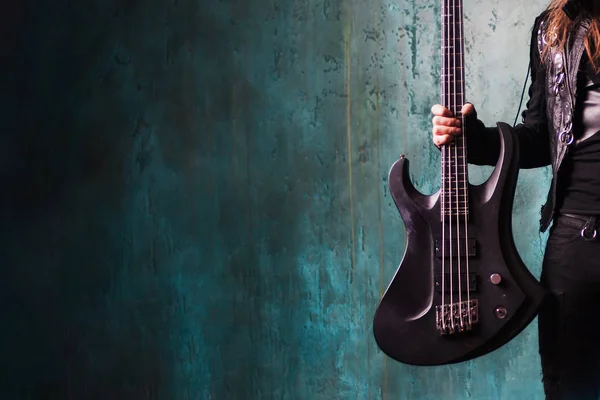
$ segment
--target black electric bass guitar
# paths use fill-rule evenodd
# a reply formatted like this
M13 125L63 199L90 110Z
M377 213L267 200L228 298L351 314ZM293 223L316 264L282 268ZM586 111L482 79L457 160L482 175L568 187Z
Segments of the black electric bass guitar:
M407 159L403 156L392 166L389 175L389 187L406 229L406 246L404 256L376 311L373 323L374 336L380 349L390 357L402 363L414 365L443 365L469 360L486 354L505 344L521 332L535 317L547 292L529 271L520 258L513 240L511 218L518 173L519 150L515 132L509 125L498 122L501 146L500 155L493 173L484 184L476 186L468 182L466 141L463 135L441 149L441 189L429 197L417 191L411 183ZM464 102L464 54L462 0L443 0L442 16L442 104L462 119L460 111Z

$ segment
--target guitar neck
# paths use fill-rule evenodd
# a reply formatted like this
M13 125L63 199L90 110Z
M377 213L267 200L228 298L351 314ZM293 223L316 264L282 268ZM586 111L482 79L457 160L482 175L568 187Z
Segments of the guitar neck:
M464 49L463 26L463 13L462 0L443 0L442 25L442 104L454 113L458 115L464 102Z
M461 109L465 101L464 60L463 11L462 0L443 0L442 13L442 87L442 104L450 110L455 116L462 118ZM442 204L443 215L468 215L468 184L466 152L466 141L464 136L459 136L450 145L444 146L442 154L442 192L444 196Z

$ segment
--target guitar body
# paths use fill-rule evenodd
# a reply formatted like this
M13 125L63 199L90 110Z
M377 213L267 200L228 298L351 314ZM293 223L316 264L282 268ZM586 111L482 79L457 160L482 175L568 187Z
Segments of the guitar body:
M460 362L484 355L502 346L519 334L535 318L547 292L529 271L520 258L512 238L512 209L518 174L519 149L514 130L508 124L498 123L501 145L500 157L490 178L480 186L468 185L468 220L457 219L456 225L464 235L449 239L448 226L453 220L452 216L443 224L440 191L430 196L419 193L410 182L408 159L401 157L392 167L389 174L389 188L406 227L406 247L404 256L392 280L381 299L375 314L373 324L374 335L379 348L390 357L402 363L414 365L440 365ZM448 288L451 280L455 286L442 292L441 287ZM458 329L461 320L468 329ZM452 247L452 240L457 240L458 246ZM440 322L449 324L440 330ZM456 330L449 326L456 320ZM447 317L440 317L445 311L449 313Z

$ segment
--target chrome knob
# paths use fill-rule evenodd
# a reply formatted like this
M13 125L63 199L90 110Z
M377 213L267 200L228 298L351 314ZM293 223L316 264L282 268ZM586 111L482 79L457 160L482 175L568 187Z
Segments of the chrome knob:
M506 308L501 306L495 309L495 314L498 319L504 319L507 315L508 313Z
M502 279L501 275L496 273L495 273L490 276L490 280L492 284L497 285L501 283Z

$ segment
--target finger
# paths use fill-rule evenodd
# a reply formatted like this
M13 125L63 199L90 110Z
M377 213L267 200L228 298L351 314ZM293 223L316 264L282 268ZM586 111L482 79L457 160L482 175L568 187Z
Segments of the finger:
M431 110L432 113L437 116L449 117L453 116L449 109L441 105L437 104L432 107Z
M463 105L461 112L464 115L462 116L467 116L475 113L475 109L473 104L469 103L467 103Z
M440 135L442 136L438 136L434 137L433 141L436 146L439 147L450 143L453 141L454 137L450 135Z
M440 125L435 125L432 130L433 135L435 136L454 135L454 136L459 135L462 133L462 129L460 128L448 126Z
M456 127L460 127L462 124L461 120L457 118L452 118L436 116L432 119L433 126L438 125Z

